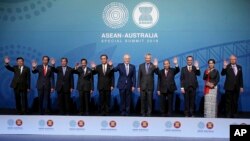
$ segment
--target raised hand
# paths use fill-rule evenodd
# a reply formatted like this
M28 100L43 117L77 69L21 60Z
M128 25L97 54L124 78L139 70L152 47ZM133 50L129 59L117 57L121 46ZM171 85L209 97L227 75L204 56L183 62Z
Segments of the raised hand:
M178 60L177 57L174 57L173 62L176 66L178 64Z
M35 68L37 67L37 63L36 60L32 60L32 67Z
M158 67L158 61L156 57L153 62L154 66Z
M10 59L7 55L4 59L5 64L9 64L10 60Z
M112 60L109 60L108 63L111 67L113 64Z
M80 67L80 63L76 63L75 65L75 69L78 69Z
M225 60L224 59L223 66L225 68L226 68L228 64L229 63Z
M56 61L54 58L50 58L52 59L50 61L51 65L55 65Z
M91 68L95 68L96 66L95 62L91 62Z
M197 68L199 68L199 63L196 59L196 61L194 61L194 66Z

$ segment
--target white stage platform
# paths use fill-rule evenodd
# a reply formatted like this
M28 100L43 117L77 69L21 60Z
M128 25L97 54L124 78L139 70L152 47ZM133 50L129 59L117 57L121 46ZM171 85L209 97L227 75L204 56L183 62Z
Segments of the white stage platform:
M4 115L0 115L0 122L1 123L0 130L0 134L20 134L43 135L72 135L105 136L147 136L170 137L189 137L196 138L229 138L229 129L230 125L250 124L250 119L236 119L214 118L197 118L163 117L119 117L114 116L110 117L92 116L22 116Z

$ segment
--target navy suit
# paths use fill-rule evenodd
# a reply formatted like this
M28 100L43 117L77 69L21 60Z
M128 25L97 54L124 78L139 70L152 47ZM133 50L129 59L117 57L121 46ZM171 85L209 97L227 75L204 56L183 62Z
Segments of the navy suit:
M118 90L119 89L121 101L121 109L122 115L128 115L130 112L130 105L131 99L132 87L136 87L136 69L134 65L130 64L128 64L128 73L127 75L126 67L124 63L121 63L114 67L114 71L117 72L117 71L119 72L119 76L117 86Z
M43 65L39 65L35 68L33 68L32 72L33 74L38 73L37 85L36 86L38 91L39 103L39 110L40 114L44 114L43 105L45 105L45 112L47 113L49 112L51 107L50 106L50 94L52 87L54 90L55 83L54 78L54 74L52 70L52 67L48 65L46 75L44 75L44 70Z

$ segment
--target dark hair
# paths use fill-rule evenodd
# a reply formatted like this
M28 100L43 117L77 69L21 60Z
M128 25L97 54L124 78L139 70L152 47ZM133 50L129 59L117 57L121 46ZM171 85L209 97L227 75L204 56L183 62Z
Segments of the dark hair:
M24 61L24 58L22 57L18 57L17 56L16 61L20 60Z
M165 59L167 60L164 60L163 64L167 61L169 63L170 63L169 59Z
M81 62L84 61L85 61L87 65L87 59L83 58L82 57Z
M193 56L190 55L186 57L186 61L188 58L192 58L193 60Z
M209 59L208 61L208 65L211 60L214 64L216 63L214 59Z
M44 56L43 55L42 60L45 58L47 58L49 62L50 59L49 56Z
M108 58L109 57L105 54L101 54L103 55L100 55L100 59L104 56L105 56L107 60Z
M66 60L67 64L68 63L68 59L66 57L62 57L61 60L62 62L62 60Z

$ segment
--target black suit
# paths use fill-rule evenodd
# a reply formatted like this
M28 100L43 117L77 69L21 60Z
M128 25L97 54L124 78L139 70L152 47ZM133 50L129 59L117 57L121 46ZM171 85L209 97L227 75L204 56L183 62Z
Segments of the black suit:
M193 116L195 108L194 110L194 108L196 92L196 90L198 86L197 76L200 76L200 70L198 69L194 66L190 67L193 68L189 71L187 66L186 66L182 68L181 73L180 79L181 83L181 88L184 88L185 92L184 96L185 104L185 112L184 110L185 116Z
M160 91L160 99L161 111L162 115L165 115L166 111L165 102L166 104L166 99L168 99L168 115L170 115L172 114L173 96L175 90L177 90L176 84L175 81L175 76L180 70L178 66L174 68L169 68L168 70L164 69L161 70L158 75L158 86L157 90Z
M56 89L58 96L58 103L60 111L60 114L65 114L69 115L70 113L70 99L71 89L75 88L74 87L73 69L70 67L64 67L61 66L57 67L52 67L52 71L56 73L57 73ZM66 68L65 69L65 70L62 69Z
M147 63L143 63L139 65L138 78L138 86L136 87L140 88L141 98L141 114L144 116L146 113L149 117L151 115L152 111L152 102L154 87L154 73L156 73L157 75L158 71L157 68L151 63L148 65L145 64ZM147 112L146 109L146 105L147 107ZM147 70L148 67L148 72Z
M14 73L14 77L13 78L10 86L14 89L15 96L16 108L17 112L20 114L26 114L28 109L27 92L29 88L30 90L30 70L27 66L23 66L22 73L20 67L16 65L14 66L13 67L8 64L5 65L5 66L8 70L13 72Z
M77 89L79 92L80 106L79 110L81 115L85 112L86 115L90 114L89 113L90 94L91 89L93 92L94 88L94 81L92 71L89 67L85 68L85 69L81 67L76 70L74 70L74 73L79 75L78 76Z
M226 75L226 79L225 81L224 88L226 92L226 111L227 117L235 117L237 116L238 102L240 90L240 88L243 88L243 77L242 68L240 65L236 65L237 70L237 74L235 76L234 70L231 64L229 64L224 70L223 68L221 74L222 76Z
M51 105L50 101L50 97L51 89L54 88L54 74L51 69L52 68L51 66L47 66L47 71L45 76L44 73L44 66L42 65L38 65L37 67L32 70L32 72L33 74L38 73L38 77L36 86L38 91L39 103L39 110L40 114L44 114L44 104L45 106L45 112L48 113L50 112Z
M101 114L103 115L107 115L109 113L109 109L111 94L111 87L115 88L114 87L114 74L113 67L107 64L106 64L107 66L105 74L103 72L103 65L101 64L99 65L97 65L95 69L92 69L93 74L98 74L98 80L97 89L99 90L99 94L101 110Z

